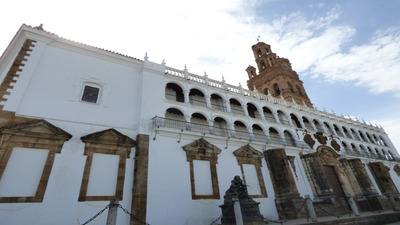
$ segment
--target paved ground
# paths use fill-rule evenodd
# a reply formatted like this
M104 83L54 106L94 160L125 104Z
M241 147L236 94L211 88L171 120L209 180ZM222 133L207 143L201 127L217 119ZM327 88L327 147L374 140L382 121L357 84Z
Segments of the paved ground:
M307 219L299 219L295 220L290 220L283 223L281 224L284 225L293 225L304 224L308 224L312 225L313 222L312 222L310 218L307 222ZM372 212L364 212L360 214L360 217L368 216L379 215L387 213L391 213L394 211L390 210L386 210L388 211ZM327 221L337 220L337 217L329 216L325 217L319 217L317 218L318 222L322 222ZM339 218L342 219L355 218L354 214L350 215L345 215ZM397 222L388 224L386 225L400 225L400 222ZM278 224L280 223L275 223L271 222L268 224ZM384 225L382 224L376 224L379 225Z

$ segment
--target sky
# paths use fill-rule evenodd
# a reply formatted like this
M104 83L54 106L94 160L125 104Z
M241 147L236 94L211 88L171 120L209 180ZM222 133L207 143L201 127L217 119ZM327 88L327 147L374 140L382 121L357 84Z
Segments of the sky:
M25 0L13 1L9 0L2 3L0 10L0 52L4 51L21 25L25 24L35 26L42 24L45 30L65 38L142 59L147 52L150 61L160 63L164 60L168 66L182 70L186 65L190 73L202 75L206 72L210 78L220 80L224 77L227 83L246 86L247 74L245 70L248 65L256 66L251 48L259 40L271 45L272 51L281 57L288 58L299 75L312 102L318 109L336 113L381 125L388 134L398 151L400 150L400 0L367 1L363 0L350 0L346 1L332 0L206 0L199 1L181 0L115 0L111 1L95 0L72 0L66 1L34 0Z

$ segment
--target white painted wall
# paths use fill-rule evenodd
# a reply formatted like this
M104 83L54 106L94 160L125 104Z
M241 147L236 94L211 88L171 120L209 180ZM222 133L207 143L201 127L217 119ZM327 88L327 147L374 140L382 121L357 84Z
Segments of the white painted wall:
M48 155L49 150L41 149L14 148L12 151L1 180L0 181L0 197L28 197L35 196L41 177Z

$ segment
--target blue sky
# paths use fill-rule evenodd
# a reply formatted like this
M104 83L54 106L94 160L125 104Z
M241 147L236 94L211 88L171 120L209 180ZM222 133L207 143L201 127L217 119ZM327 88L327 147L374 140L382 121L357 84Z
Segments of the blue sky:
M80 1L76 0L60 3L48 0L40 0L34 1L23 0L3 2L0 12L0 52L5 49L22 23L34 26L43 23L46 30L68 39L121 53L142 59L147 51L150 60L161 63L164 58L168 66L183 69L186 64L190 72L201 75L205 72L213 79L221 80L223 75L228 83L245 85L247 77L245 70L248 65L256 66L251 48L259 36L261 41L271 44L273 51L278 55L289 59L303 81L309 97L317 108L340 114L353 116L382 125L399 151L400 147L400 0L369 1L355 0L344 1L280 0L206 0L198 1L176 0L158 0L138 1L132 0L96 1L92 0Z

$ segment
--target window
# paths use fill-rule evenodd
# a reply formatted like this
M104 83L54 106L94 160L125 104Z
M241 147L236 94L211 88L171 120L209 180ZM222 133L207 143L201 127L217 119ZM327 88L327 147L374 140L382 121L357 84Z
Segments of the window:
M296 88L298 92L302 97L303 95L303 93L300 87L296 85Z
M263 154L252 147L248 144L233 152L233 153L237 159L237 161L241 169L243 179L244 183L248 188L248 192L250 196L259 198L262 197L267 197L267 194L263 178L261 169L262 165L261 160L263 158Z
M273 88L275 92L275 96L280 95L280 90L278 84L275 83L273 86Z
M294 90L292 84L289 82L287 82L288 87L291 92L294 93Z
M43 149L39 149L19 148L17 147L12 150L11 155L8 162L3 174L2 178L0 182L0 197L34 197L36 193L43 171L46 160L48 156L49 150Z
M187 161L189 162L192 199L219 199L220 197L218 184L217 171L216 166L218 159L218 155L222 151L217 147L206 141L206 140L202 138L182 147L186 153Z
M63 143L71 138L71 135L44 120L34 120L32 121L9 125L0 128L0 132L3 140L0 144L0 154L2 157L0 163L0 203L42 202L45 193L55 157L61 150Z
M79 201L106 201L114 199L122 200L125 172L126 158L129 158L131 148L135 146L136 142L130 138L120 133L114 129L109 129L81 137L81 139L85 144L84 154L87 155L82 181L80 193L79 197Z
M84 92L83 90L82 98L81 100L86 102L97 103L98 98L99 94L100 88L91 86L85 85Z

